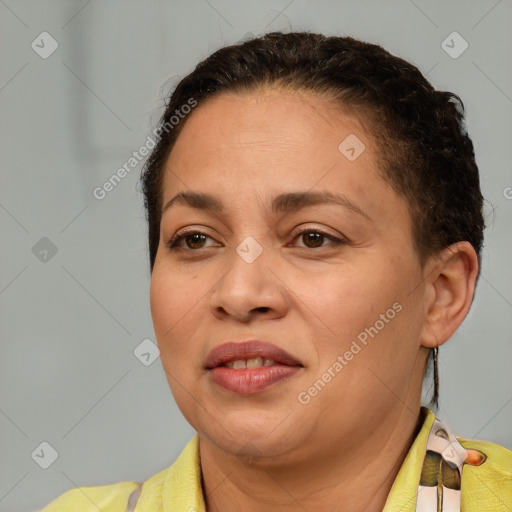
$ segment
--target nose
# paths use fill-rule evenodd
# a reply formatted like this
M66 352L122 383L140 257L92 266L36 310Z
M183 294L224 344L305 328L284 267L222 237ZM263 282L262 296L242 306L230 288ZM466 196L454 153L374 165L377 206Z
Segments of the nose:
M264 249L256 259L247 258L243 251L242 245L240 252L234 251L228 263L229 268L213 288L210 294L210 311L216 319L225 319L229 317L241 322L249 322L254 316L263 315L267 319L275 319L285 315L288 304L286 288L279 276L279 269L277 263L269 256L270 249Z

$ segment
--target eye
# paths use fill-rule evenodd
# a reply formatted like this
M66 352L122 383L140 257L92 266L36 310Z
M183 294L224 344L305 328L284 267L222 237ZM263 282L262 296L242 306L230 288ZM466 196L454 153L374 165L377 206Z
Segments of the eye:
M201 231L195 229L179 232L165 245L172 251L192 251L205 248L204 244L207 239L213 239L208 235ZM327 245L338 245L346 243L346 241L328 234L318 229L311 228L309 229L304 229L295 234L293 241L301 236L306 248L313 249L326 246L321 243L327 239L333 243ZM187 247L183 247L183 241Z
M326 239L331 240L332 244L327 245L338 245L346 243L346 241L342 239L333 236L326 233L321 230L314 228L310 228L308 229L304 229L300 231L295 235L294 240L300 237L304 242L306 244L306 248L313 248L324 247L321 242Z
M171 250L188 250L201 249L205 247L200 246L206 239L211 237L205 233L197 230L190 230L177 233L166 245ZM188 248L183 248L181 244L183 240L187 244Z

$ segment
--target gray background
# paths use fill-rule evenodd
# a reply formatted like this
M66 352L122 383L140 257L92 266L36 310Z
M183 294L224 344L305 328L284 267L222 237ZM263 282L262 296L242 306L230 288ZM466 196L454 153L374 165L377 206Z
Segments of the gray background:
M2 232L0 277L1 337L0 378L0 511L25 511L38 509L72 486L102 485L123 480L144 480L171 464L194 432L174 404L159 358L146 367L133 353L143 339L154 339L149 307L149 277L142 196L137 189L141 163L100 202L91 191L104 183L145 141L162 111L162 85L190 72L196 63L221 46L236 42L249 33L256 35L273 30L310 30L358 37L381 45L418 66L436 87L458 93L467 105L467 125L475 145L488 217L482 275L472 310L455 337L440 350L441 404L439 414L459 435L493 441L512 449L512 294L511 249L512 191L512 106L512 4L509 0L475 1L256 1L23 1L0 1L0 97L1 157L0 220ZM470 44L467 50L455 60L440 45L455 30ZM59 43L56 51L44 60L30 45L45 30ZM51 455L41 442L48 442L59 456L46 470L37 463ZM58 251L53 255L49 243L47 237Z

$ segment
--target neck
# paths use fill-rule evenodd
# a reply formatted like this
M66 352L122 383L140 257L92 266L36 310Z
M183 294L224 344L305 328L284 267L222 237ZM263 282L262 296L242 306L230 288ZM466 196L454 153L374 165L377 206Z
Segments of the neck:
M328 458L323 454L315 459L309 459L301 464L294 464L262 467L255 464L242 463L231 455L227 455L206 439L200 439L200 452L206 510L210 512L228 512L232 511L257 512L276 508L284 512L311 510L349 510L353 512L381 512L397 474L421 426L419 398L415 407L401 405L383 417L382 423L362 440L340 450L330 450Z

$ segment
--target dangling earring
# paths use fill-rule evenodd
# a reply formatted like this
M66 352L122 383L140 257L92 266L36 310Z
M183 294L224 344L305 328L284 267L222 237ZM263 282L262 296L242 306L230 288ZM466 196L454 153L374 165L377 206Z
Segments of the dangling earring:
M434 347L433 350L433 362L434 366L433 370L434 382L434 395L432 400L431 403L436 406L437 409L438 405L439 386L438 365L438 347Z

